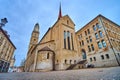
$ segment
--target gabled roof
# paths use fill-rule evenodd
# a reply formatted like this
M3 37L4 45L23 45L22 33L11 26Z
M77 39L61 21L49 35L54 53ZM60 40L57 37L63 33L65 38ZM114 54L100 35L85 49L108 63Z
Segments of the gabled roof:
M50 26L49 28L45 34L42 38L39 43L40 43L50 30L51 29L53 28L60 19L58 19L51 28ZM72 23L74 24L75 27L75 25L71 18L67 15L64 16L60 18L68 17L68 18L71 22Z
M16 50L16 48L15 45L14 45L8 36L2 28L0 26L0 31L2 31L2 32L8 40L13 46Z
M107 18L100 14L98 16L93 19L88 23L76 32L77 33L81 30L86 26L88 25L93 21L99 17L101 17L107 20L116 25L120 27L120 25L119 25Z
M66 15L64 16L63 15L63 19L65 17L69 17L67 18L72 22L70 23L74 24L74 26L75 26L74 22L72 20L69 16L70 15Z
M47 46L39 50L38 51L38 52L43 51L52 51L53 53L53 50L52 50Z

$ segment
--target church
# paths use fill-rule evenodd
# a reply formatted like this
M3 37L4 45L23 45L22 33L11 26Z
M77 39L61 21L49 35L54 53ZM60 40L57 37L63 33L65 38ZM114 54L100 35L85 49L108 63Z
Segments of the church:
M103 67L120 66L120 26L107 18L101 15L99 15L92 20L75 33L75 25L71 18L67 15L62 16L61 5L60 7L57 21L55 22L53 26L49 28L47 32L45 34L39 42L39 25L40 24L36 23L32 32L28 50L24 68L26 72L34 72L45 71L64 70L77 69L93 67Z

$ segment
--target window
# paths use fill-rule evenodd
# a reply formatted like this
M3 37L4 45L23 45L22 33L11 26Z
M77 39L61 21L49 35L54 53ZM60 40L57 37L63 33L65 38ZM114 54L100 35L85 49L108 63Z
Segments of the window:
M73 34L71 32L71 36L72 46L72 50L74 50L73 38Z
M80 34L81 39L82 38L82 34Z
M96 31L97 29L95 25L93 25L93 30Z
M78 36L79 41L82 37L82 34L81 34L79 35Z
M94 47L92 43L91 45L92 51L94 51Z
M82 39L82 45L84 45L84 41Z
M66 65L67 61L65 58L65 63Z
M98 44L99 49L103 48L102 47L102 46L101 42L96 43Z
M67 34L68 46L69 51L70 49L70 32L68 30Z
M90 58L90 62L92 62L92 58Z
M49 53L47 53L47 59L49 59Z
M103 35L101 31L99 31L100 38L101 37L103 37Z
M96 57L93 57L94 61L96 61Z
M86 40L88 44L89 42L88 38L87 37Z
M81 42L79 42L80 44L81 47Z
M101 54L101 59L104 60L104 56L102 55Z
M57 62L58 64L58 59Z
M67 24L69 24L69 20L67 20Z
M88 34L90 34L90 30L88 28L87 30Z
M107 54L106 53L106 58L109 59L109 55Z
M89 38L90 42L92 42L92 37L90 35Z
M96 39L100 38L99 37L97 33L95 33L95 34Z
M87 32L85 30L85 35L87 35Z
M89 52L91 52L91 49L89 45L88 48Z
M97 28L100 29L101 28L99 24L97 22L96 24Z
M70 60L70 65L72 62L72 60Z
M34 43L36 40L37 39L34 39Z
M103 47L106 47L106 43L103 39L102 42Z
M64 47L66 50L66 41L67 35L66 31L64 31Z

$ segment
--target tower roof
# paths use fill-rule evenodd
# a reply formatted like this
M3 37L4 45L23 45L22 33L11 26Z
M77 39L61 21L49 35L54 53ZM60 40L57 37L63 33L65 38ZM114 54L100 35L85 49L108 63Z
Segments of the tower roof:
M58 18L59 20L62 16L61 6L61 2L60 4L59 11Z
M34 31L40 32L39 31L39 24L37 22L34 27Z

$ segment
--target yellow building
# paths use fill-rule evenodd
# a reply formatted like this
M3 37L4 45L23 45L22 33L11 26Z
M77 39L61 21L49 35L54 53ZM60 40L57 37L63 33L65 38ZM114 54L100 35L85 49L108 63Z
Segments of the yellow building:
M4 31L0 26L0 72L7 72L9 68L12 57L14 53L14 51L16 48L12 42L11 41L9 37L9 35L7 35L6 31Z
M48 30L39 42L38 43L39 35L39 24L37 23L34 28L32 33L29 45L29 49L27 55L27 57L25 63L25 71L32 71L30 72L39 71L43 71L58 70L62 70L75 69L89 67L98 67L111 66L115 66L119 65L120 57L120 33L117 32L107 28L106 23L107 23L113 27L114 28L120 32L120 26L114 23L101 15L98 16L86 25L81 29L76 32L75 31L75 25L71 18L67 15L63 16L62 17L61 8L60 6L59 16L58 14L58 19L53 26L48 29ZM113 32L117 35L114 39L113 37L114 36L108 35L112 32ZM115 43L112 41L111 40L111 39L115 41ZM109 30L111 32L108 34ZM119 44L114 44L117 42Z
M90 66L95 67L103 67L112 66L116 66L120 65L120 26L108 19L101 15L99 15L91 21L79 30L76 32L77 42L79 52L79 56L81 56L81 59L86 59L88 62L89 68Z

